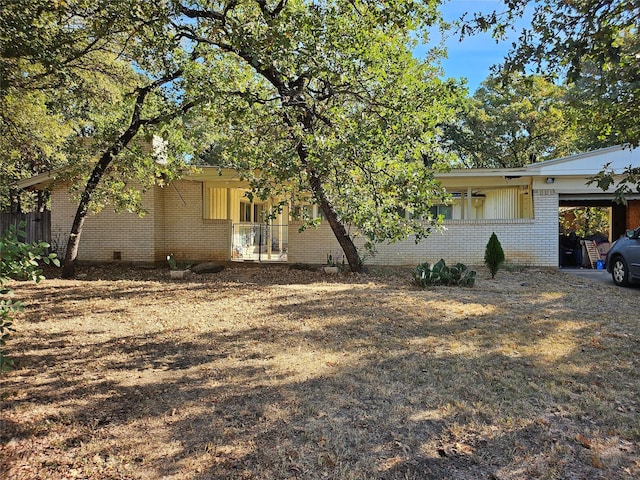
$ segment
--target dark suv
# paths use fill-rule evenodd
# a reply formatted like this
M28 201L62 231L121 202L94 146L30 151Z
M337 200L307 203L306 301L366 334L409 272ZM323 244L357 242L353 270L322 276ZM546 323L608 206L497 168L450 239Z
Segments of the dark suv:
M618 285L623 286L627 286L633 282L640 282L640 226L634 230L627 230L625 236L615 241L607 254L606 261L606 268L608 272L612 274L613 281Z

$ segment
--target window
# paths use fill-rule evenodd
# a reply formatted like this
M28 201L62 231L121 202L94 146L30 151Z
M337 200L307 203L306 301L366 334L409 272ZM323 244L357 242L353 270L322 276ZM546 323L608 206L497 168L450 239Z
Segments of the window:
M267 221L268 217L268 209L266 205L264 204L254 204L253 209L254 207L254 212L253 221L257 223L262 223Z
M450 205L435 205L431 207L430 206L429 210L432 216L436 218L441 215L443 219L453 219L453 207Z
M294 218L303 219L301 218L327 220L320 206L308 204L298 206L296 209L292 209L292 212L296 212L298 214L294 214Z
M241 202L240 205L240 217L239 221L242 222L250 222L251 220L251 210L252 204L245 202Z
M203 215L205 219L227 219L227 189L223 188L214 188L206 184L203 187L203 198L204 202L203 209Z
M483 218L488 219L508 219L533 218L533 212L530 187L524 185L515 187L496 189L487 189L484 193L486 194L483 209Z

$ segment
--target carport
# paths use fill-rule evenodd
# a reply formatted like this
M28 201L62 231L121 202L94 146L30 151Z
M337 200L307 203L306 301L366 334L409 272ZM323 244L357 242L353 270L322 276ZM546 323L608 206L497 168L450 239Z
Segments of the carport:
M559 194L559 207L596 207L609 209L609 240L612 241L624 234L627 228L633 228L627 225L627 205L616 203L613 195L592 193L590 194ZM632 198L630 200L632 204L636 200Z
M628 196L626 205L616 203L613 191L604 193L595 183L589 184L589 180L593 178L606 166L616 173L616 182L620 180L624 171L628 166L640 166L640 149L633 149L626 146L615 146L598 150L533 164L526 167L527 172L534 177L534 188L546 188L548 192L557 194L558 220L556 238L560 258L564 258L560 246L561 235L560 220L560 210L566 208L591 207L607 208L609 218L607 232L600 232L606 235L608 241L612 242L624 234L626 230L640 225L640 194Z

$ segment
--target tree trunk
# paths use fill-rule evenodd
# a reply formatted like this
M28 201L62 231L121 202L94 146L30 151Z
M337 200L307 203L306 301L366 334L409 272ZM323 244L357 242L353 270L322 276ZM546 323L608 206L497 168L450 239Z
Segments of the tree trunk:
M128 128L124 131L102 156L94 168L81 197L67 245L62 273L62 278L73 278L82 228L94 193L104 173L113 160L131 141L136 135L142 125L153 125L185 113L198 103L195 101L187 102L173 112L148 119L141 119L141 113L147 96L152 90L176 79L182 74L182 69L178 69L142 88L138 89L135 103Z
M283 110L282 117L285 123L294 131L294 122L301 126L306 133L312 133L314 129L315 109L309 107L304 99L303 88L305 81L305 75L301 75L295 80L291 82L286 81L287 76L282 74L274 64L264 63L250 51L242 48L234 49L227 45L217 45L224 50L230 51L240 56L250 65L278 91L283 107L290 107L295 106L298 113L295 122L290 117L287 112ZM319 203L348 261L351 271L356 272L363 272L363 264L356 247L343 224L339 220L337 214L325 194L321 179L318 173L308 166L308 152L302 138L292 133L291 138L295 144L299 159L309 175L310 187L316 199Z
M75 267L81 235L85 219L88 213L91 200L96 189L104 173L113 160L129 143L134 138L140 127L139 118L131 123L129 127L107 151L102 156L94 168L81 197L76 213L67 244L61 278L73 278L75 274Z
M349 264L351 272L362 272L364 266L358 252L356 247L343 224L339 220L336 212L331 204L326 197L321 180L316 172L310 172L310 185L315 197L319 203L321 208L331 227L333 232L345 255Z
M46 201L48 194L48 192L47 192L39 190L36 192L37 198L37 210L38 212L42 212L46 211Z
M363 272L364 266L357 249L346 229L339 219L335 210L330 202L327 198L322 184L322 180L317 171L309 167L308 158L308 152L302 139L295 137L297 154L308 173L310 186L315 198L318 202L330 225L335 236L345 255L351 271L359 273ZM313 121L310 114L301 117L300 122L306 131L310 133L313 129ZM292 126L290 119L284 114L284 119L286 123Z
M343 224L340 221L335 210L327 198L319 174L313 169L309 168L308 159L308 153L302 140L297 141L297 152L302 164L306 167L309 175L309 182L312 191L331 227L333 232L345 255L351 271L354 272L363 272L363 264L356 247Z
M77 210L67 244L64 261L63 263L61 277L67 279L73 278L75 275L75 262L76 262L79 245L82 230L86 216L86 213L81 215L80 206Z
M132 125L102 156L96 165L81 196L80 202L78 206L67 244L61 277L66 279L73 278L75 274L75 267L82 230L92 197L105 171L112 161L115 156L124 148L135 135L139 127L139 126L134 129Z

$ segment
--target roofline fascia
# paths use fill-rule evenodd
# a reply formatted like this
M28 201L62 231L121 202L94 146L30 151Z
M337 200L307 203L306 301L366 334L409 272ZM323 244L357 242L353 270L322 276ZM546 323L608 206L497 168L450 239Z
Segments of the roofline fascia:
M600 155L604 153L608 153L627 149L631 150L633 149L630 144L622 144L609 147L605 147L597 150L589 151L561 157L527 165L525 168L529 170L535 170L547 166L589 157Z
M13 185L22 190L26 190L33 187L39 187L44 188L51 184L55 180L54 176L63 169L56 169L48 172L35 175L31 177L20 180L14 183Z

